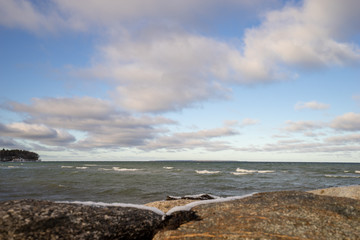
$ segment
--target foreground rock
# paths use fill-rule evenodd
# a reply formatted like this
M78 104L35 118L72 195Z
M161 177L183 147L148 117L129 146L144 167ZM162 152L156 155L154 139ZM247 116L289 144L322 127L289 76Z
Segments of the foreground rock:
M320 195L330 196L339 197L344 197L351 198L355 199L360 200L360 185L352 185L354 186L335 187L331 188L321 189L310 191L308 192Z
M162 221L162 215L156 213L152 211L134 208L122 207L99 207L76 204L55 203L47 201L27 200L15 201L0 202L0 239L80 239L151 239L159 227Z
M242 199L225 202L199 205L191 209L197 217L197 219L183 224L175 230L163 230L157 233L154 238L158 240L163 239L355 239L360 239L360 201L348 198L343 198L315 195L310 193L290 191L282 192L261 193Z
M323 196L310 193L291 191L261 193L237 200L221 199L194 202L189 205L171 210L165 215L157 209L149 209L144 206L132 207L128 205L117 206L91 206L76 204L34 200L21 200L0 202L0 239L90 239L216 239L360 239L360 200L342 197ZM195 200L182 199L163 202L175 205L182 205Z
M210 200L214 199L219 198L219 197L208 194L201 194L199 195L188 195L181 197L167 196L165 201L158 201L145 204L147 206L154 207L159 209L164 212L168 212L171 209L177 206L182 206L190 203L195 201L204 200Z
M192 202L196 201L198 200L193 200L182 199L178 200L174 200L168 201L170 200L164 201L158 201L145 204L146 206L158 208L160 210L164 212L168 212L171 209L177 206L182 206L188 204Z

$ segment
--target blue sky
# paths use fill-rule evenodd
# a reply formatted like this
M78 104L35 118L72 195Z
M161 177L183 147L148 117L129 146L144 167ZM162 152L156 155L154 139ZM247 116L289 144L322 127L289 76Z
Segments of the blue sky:
M303 1L259 0L196 0L169 1L165 0L137 1L84 1L57 0L41 1L19 0L0 0L0 147L26 149L38 152L44 160L215 160L360 162L360 17L357 11L360 7L358 0L308 0Z

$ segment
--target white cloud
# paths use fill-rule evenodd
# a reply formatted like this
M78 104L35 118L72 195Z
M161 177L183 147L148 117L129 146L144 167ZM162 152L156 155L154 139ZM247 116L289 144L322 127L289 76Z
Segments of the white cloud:
M360 18L355 9L360 7L360 2L352 0L344 1L333 0L329 1L319 0L306 0L302 6L288 6L280 10L267 13L264 20L260 26L248 30L245 35L244 58L245 63L256 66L258 72L262 74L258 76L267 79L275 79L284 76L289 76L287 67L281 69L281 65L290 67L310 69L327 66L340 65L359 63L360 57L360 53L359 48L351 43L343 41L346 39L345 33L341 34L342 30L341 26L355 26L355 22L359 22Z
M320 110L327 109L331 106L328 104L326 104L315 101L310 101L312 102L300 102L295 105L295 109L297 110L306 109Z
M248 118L246 118L242 120L241 124L242 126L255 125L259 123L260 121L256 119Z
M63 27L66 25L63 19L57 13L56 9L49 8L52 3L38 2L39 6L35 6L32 1L22 0L0 0L0 25L13 28L19 28L27 30L38 33L47 32L56 32L58 28Z
M183 33L170 33L153 36L153 34L124 40L124 37L100 48L101 63L95 64L92 68L79 71L81 75L91 75L96 78L107 79L116 86L111 95L116 102L125 109L143 112L160 112L181 109L206 100L216 98L227 98L230 91L222 81L226 79L233 70L229 64L229 56L236 50L223 43L204 37Z
M205 149L211 151L219 151L223 150L236 149L229 144L229 143L225 141L213 140L214 139L221 138L229 136L233 136L239 134L237 131L228 126L224 127L197 131L195 132L183 132L160 136L144 145L141 149L146 150L159 150L161 149L181 151L183 150L200 148Z
M217 1L219 0L186 0L180 1L154 0L149 1L135 0L129 1L121 0L117 1L109 0L96 1L92 0L79 0L75 1L67 0L34 1L28 0L0 0L0 24L14 28L20 28L35 32L53 32L61 30L93 31L97 32L102 30L117 29L124 27L135 27L144 24L145 22L153 24L163 24L173 26L185 25L192 27L216 18L221 17L225 10L229 15L229 9L233 10L231 14L238 13L235 17L242 16L243 19L250 18L256 13L264 9L268 9L279 5L279 0L243 0L239 1L229 0ZM202 14L198 13L202 10Z
M280 10L268 12L260 26L249 29L245 33L243 50L224 41L176 30L153 28L149 32L146 28L136 33L126 31L99 48L98 61L89 69L83 69L82 72L97 78L103 78L112 79L115 89L111 95L119 105L127 109L143 112L163 112L181 109L206 100L217 98L229 97L229 83L248 84L263 82L269 82L292 78L297 75L291 70L296 68L314 69L328 66L354 64L360 62L360 52L358 47L345 41L347 39L337 24L332 25L334 15L339 13L331 8L327 13L328 3L321 0L305 1L303 5L287 6ZM337 4L342 6L338 17L340 22L345 25L352 24L346 13L353 14L353 7L345 4ZM327 105L315 102L311 102L297 107L301 108L324 109Z
M75 138L66 131L48 127L42 124L32 124L20 122L17 122L5 125L0 123L0 131L2 136L8 136L6 137L25 139L38 141L48 145L68 144L75 141Z
M84 138L76 142L72 138L72 143L70 147L84 149L82 148L133 147L143 145L147 140L155 138L158 134L167 131L160 126L176 123L173 121L164 117L134 116L117 110L107 102L99 99L86 97L87 98L56 98L34 99L30 105L16 103L14 102L10 103L12 111L28 114L27 123L18 123L14 126L4 126L3 131L8 133L8 136L19 137L40 141L45 138L65 138L64 132L55 129L77 130L84 133Z
M347 113L341 116L336 117L330 124L331 127L338 130L353 131L360 131L360 114L351 112L349 113Z
M192 106L211 99L227 98L231 95L230 84L250 84L276 81L297 77L295 70L301 68L309 69L337 65L357 64L360 60L359 47L347 41L355 30L360 30L356 23L360 21L356 10L360 7L359 1L353 0L342 1L338 0L307 0L295 5L287 5L281 9L267 12L259 25L246 30L242 45L235 46L226 41L203 35L201 28L194 32L192 26L204 19L223 19L226 12L216 13L220 9L235 9L245 15L269 8L271 4L278 6L276 0L236 1L232 0L220 1L216 0L174 1L156 0L147 2L136 0L130 2L105 0L100 2L81 0L76 1L64 0L55 0L45 3L20 0L0 0L0 7L4 14L0 14L0 24L10 27L19 27L35 31L69 28L93 31L103 39L97 53L92 59L92 65L86 69L79 69L77 73L95 78L101 81L106 79L111 82L113 90L110 94L112 100L125 109L140 112L163 112L177 110ZM200 8L205 14L199 14ZM238 36L237 42L244 36Z
M297 122L291 121L287 121L286 124L287 126L283 129L290 132L301 132L310 130L314 130L322 128L323 126L319 123L311 121L295 121Z
M35 115L67 116L70 118L86 117L91 118L103 118L113 111L113 107L111 106L110 102L100 99L88 97L77 97L73 98L45 98L41 99L37 98L33 98L31 101L31 105L28 105L15 102L10 102L9 107L14 111L22 112L26 112Z
M351 135L335 136L329 137L325 139L326 142L337 143L341 144L354 143L360 143L360 134L349 134Z

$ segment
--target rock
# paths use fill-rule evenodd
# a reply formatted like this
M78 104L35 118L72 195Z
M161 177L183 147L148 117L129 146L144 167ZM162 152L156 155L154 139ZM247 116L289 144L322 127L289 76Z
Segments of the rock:
M197 200L192 200L180 199L180 200L162 201L158 201L145 204L146 206L158 208L160 210L164 212L167 212L174 207L178 206L182 206L190 203L195 201Z
M337 187L322 189L321 189L310 191L309 192L314 194L330 196L339 197L344 197L351 198L355 199L360 200L360 185L352 185L354 186Z
M165 201L158 201L145 204L147 206L154 207L159 209L164 212L168 211L174 207L178 206L182 206L190 203L195 201L204 200L210 200L220 198L218 197L213 195L207 194L201 194L197 195L188 195L180 197L174 196L167 196Z
M34 239L131 239L151 239L155 233L162 225L162 215L155 213L154 211L127 207L115 207L111 206L101 207L64 203L56 203L48 201L30 200L18 200L14 201L0 202L0 239L25 239L29 240Z
M199 194L197 195L187 195L182 197L174 196L168 196L167 195L166 200L178 200L182 199L187 200L208 200L215 199L219 198L219 197L209 194Z
M196 217L174 230L165 229L158 232L153 238L158 240L163 239L355 239L360 239L360 201L348 198L343 198L315 195L310 193L291 191L278 192L260 193L249 197L237 200L206 204L193 207L191 210Z

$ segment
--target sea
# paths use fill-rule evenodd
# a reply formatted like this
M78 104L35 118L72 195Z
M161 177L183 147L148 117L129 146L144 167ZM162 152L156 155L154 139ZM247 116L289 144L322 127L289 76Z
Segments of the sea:
M289 190L295 190L306 191L316 189L360 184L360 163L331 163L237 162L214 161L210 162L202 161L153 161L143 162L135 161L133 162L46 162L0 163L0 201L19 199L39 199L57 201L75 201L113 203L123 203L142 204L166 199L167 196L179 196L203 194L209 194L221 197L240 196L257 192L263 192Z

